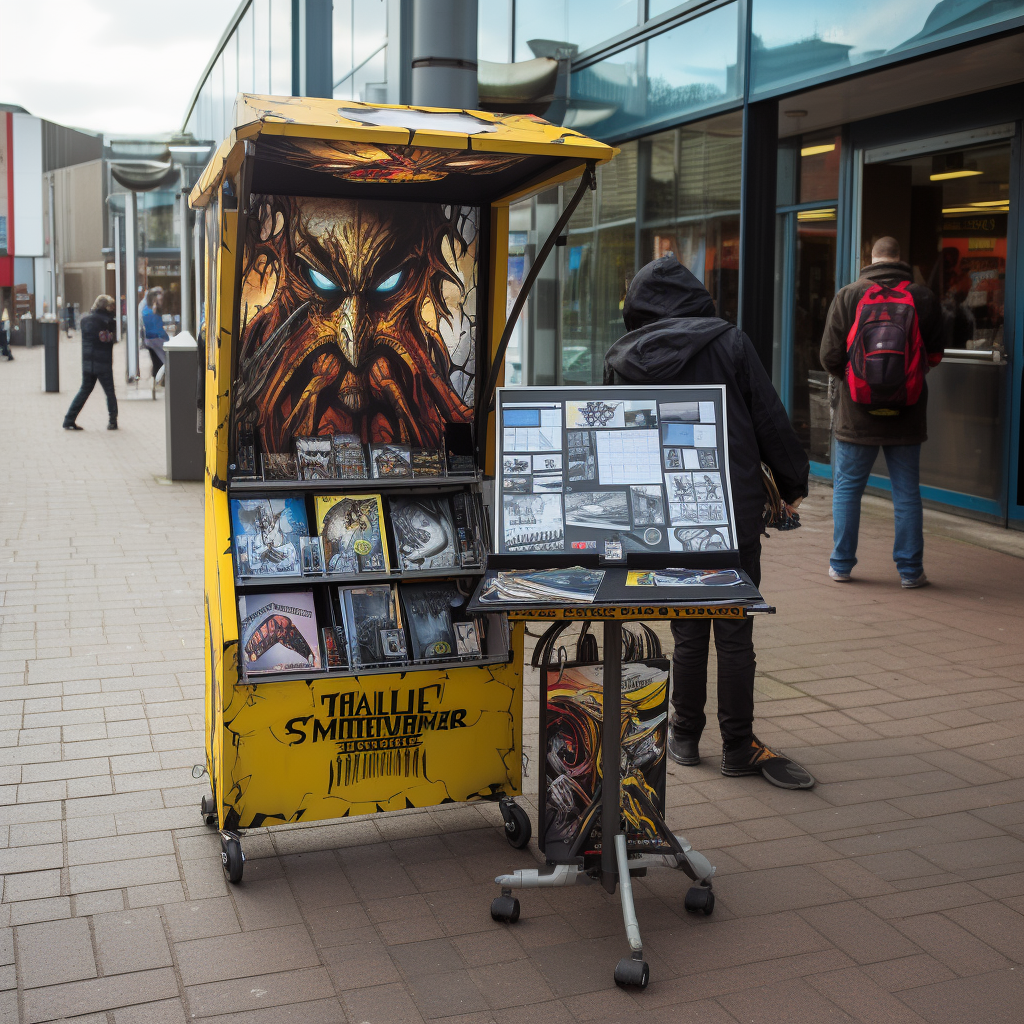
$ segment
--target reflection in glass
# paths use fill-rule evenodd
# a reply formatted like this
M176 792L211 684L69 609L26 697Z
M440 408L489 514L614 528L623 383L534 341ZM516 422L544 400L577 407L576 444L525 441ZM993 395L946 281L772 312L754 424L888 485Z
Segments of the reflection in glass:
M824 133L806 136L801 139L799 171L799 203L805 203L826 200L836 200L838 195L841 143L841 136L836 130Z
M291 23L292 7L291 0L270 0L271 90L274 95L287 96L292 94L292 56L291 49L292 27Z
M386 46L388 30L387 19L387 5L383 3L367 3L356 0L334 0L332 22L333 31L332 38L334 98L380 103L387 102Z
M613 136L741 96L737 71L738 3L730 3L573 74L571 88L572 98L563 124L601 138Z
M254 36L253 9L250 7L243 16L236 29L236 34L238 45L238 92L254 92Z
M478 59L496 63L506 63L512 61L511 18L512 0L478 0Z
M638 6L635 0L517 0L515 7L515 61L528 60L538 56L557 56L552 50L559 45L577 52L586 50L636 25ZM495 15L488 13L488 21Z
M252 90L258 94L267 94L271 93L270 80L270 0L253 0L252 10L253 16L254 85Z
M792 299L793 372L791 418L797 433L812 459L825 462L829 460L830 420L828 391L828 375L820 363L819 352L828 311L835 294L836 236L836 207L798 211L796 218L796 250L794 292Z
M821 75L840 73L865 62L889 56L897 60L903 51L1024 15L1024 2L979 0L907 0L895 4L888 0L862 0L854 5L846 0L752 0L751 90L760 92Z
M947 348L1002 352L1009 199L1010 145L1005 143L951 151L888 163L867 163L864 169L861 265L869 263L871 244L885 233L896 237L918 283L925 284L937 295L951 321Z
M643 212L640 259L641 265L670 251L706 285L715 303L719 316L734 322L737 316L738 284L739 211L742 114L735 112L658 134L641 141L645 173L642 180Z

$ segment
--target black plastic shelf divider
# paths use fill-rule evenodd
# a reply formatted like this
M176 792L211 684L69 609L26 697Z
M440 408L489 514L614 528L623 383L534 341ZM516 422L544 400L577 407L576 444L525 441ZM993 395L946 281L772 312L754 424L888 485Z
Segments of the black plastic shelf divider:
M467 475L429 478L397 478L340 480L336 479L320 480L247 480L233 479L228 482L229 494L260 492L286 492L353 493L387 491L401 491L409 489L433 490L438 491L459 490L469 485L479 484L484 477Z
M402 662L390 665L343 670L325 671L307 671L299 670L292 672L270 673L249 678L241 676L237 685L260 685L280 682L312 680L341 679L359 676L391 674L404 674L423 671L449 670L460 668L473 668L506 663L511 660L511 653L507 653L478 659L456 660L440 660L414 663Z

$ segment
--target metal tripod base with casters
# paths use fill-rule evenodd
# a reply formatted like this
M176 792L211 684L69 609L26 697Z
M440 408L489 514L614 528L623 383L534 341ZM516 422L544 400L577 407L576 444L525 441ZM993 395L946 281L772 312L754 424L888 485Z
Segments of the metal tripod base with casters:
M672 833L658 810L640 791L632 793L668 851L661 853L630 852L624 831L620 805L621 767L613 776L602 778L600 789L581 818L587 827L581 827L571 855L577 857L592 824L599 818L602 824L600 858L579 856L580 863L555 864L546 869L521 869L494 879L502 894L491 902L491 918L513 924L519 919L521 907L512 890L542 887L600 884L611 894L618 886L629 953L613 969L617 985L646 988L650 971L646 962L632 894L632 877L645 875L649 867L667 867L683 871L696 883L687 893L684 905L688 912L710 915L715 907L711 881L716 868L683 838ZM621 766L620 726L622 695L622 621L604 621L603 709L601 729L602 765ZM513 830L508 824L513 812L502 806L510 843ZM515 830L518 839L523 832Z

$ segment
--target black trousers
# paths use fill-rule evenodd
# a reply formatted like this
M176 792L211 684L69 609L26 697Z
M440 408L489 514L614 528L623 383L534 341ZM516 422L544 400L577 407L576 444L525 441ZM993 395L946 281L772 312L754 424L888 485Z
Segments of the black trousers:
M83 364L83 377L81 387L73 399L64 420L66 425L73 424L98 381L106 394L108 412L110 420L116 421L118 413L118 407L115 392L113 377L112 365L92 362Z
M706 724L705 707L707 696L707 667L710 636L713 624L718 663L718 717L723 743L726 749L741 747L753 735L755 656L752 633L754 620L714 620L675 621L670 624L674 639L672 703L675 713L674 733L681 738L699 739ZM760 537L754 544L740 549L740 565L755 585L760 585Z
M159 351L153 348L148 347L151 362L152 372L152 376L155 378L160 368L164 365L164 361Z

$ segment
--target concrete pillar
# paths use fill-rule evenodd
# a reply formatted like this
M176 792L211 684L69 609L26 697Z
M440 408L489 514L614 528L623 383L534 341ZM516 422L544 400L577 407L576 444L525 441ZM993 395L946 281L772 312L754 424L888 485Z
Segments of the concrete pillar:
M412 103L416 105L465 109L476 109L478 105L477 70L477 0L413 0Z

